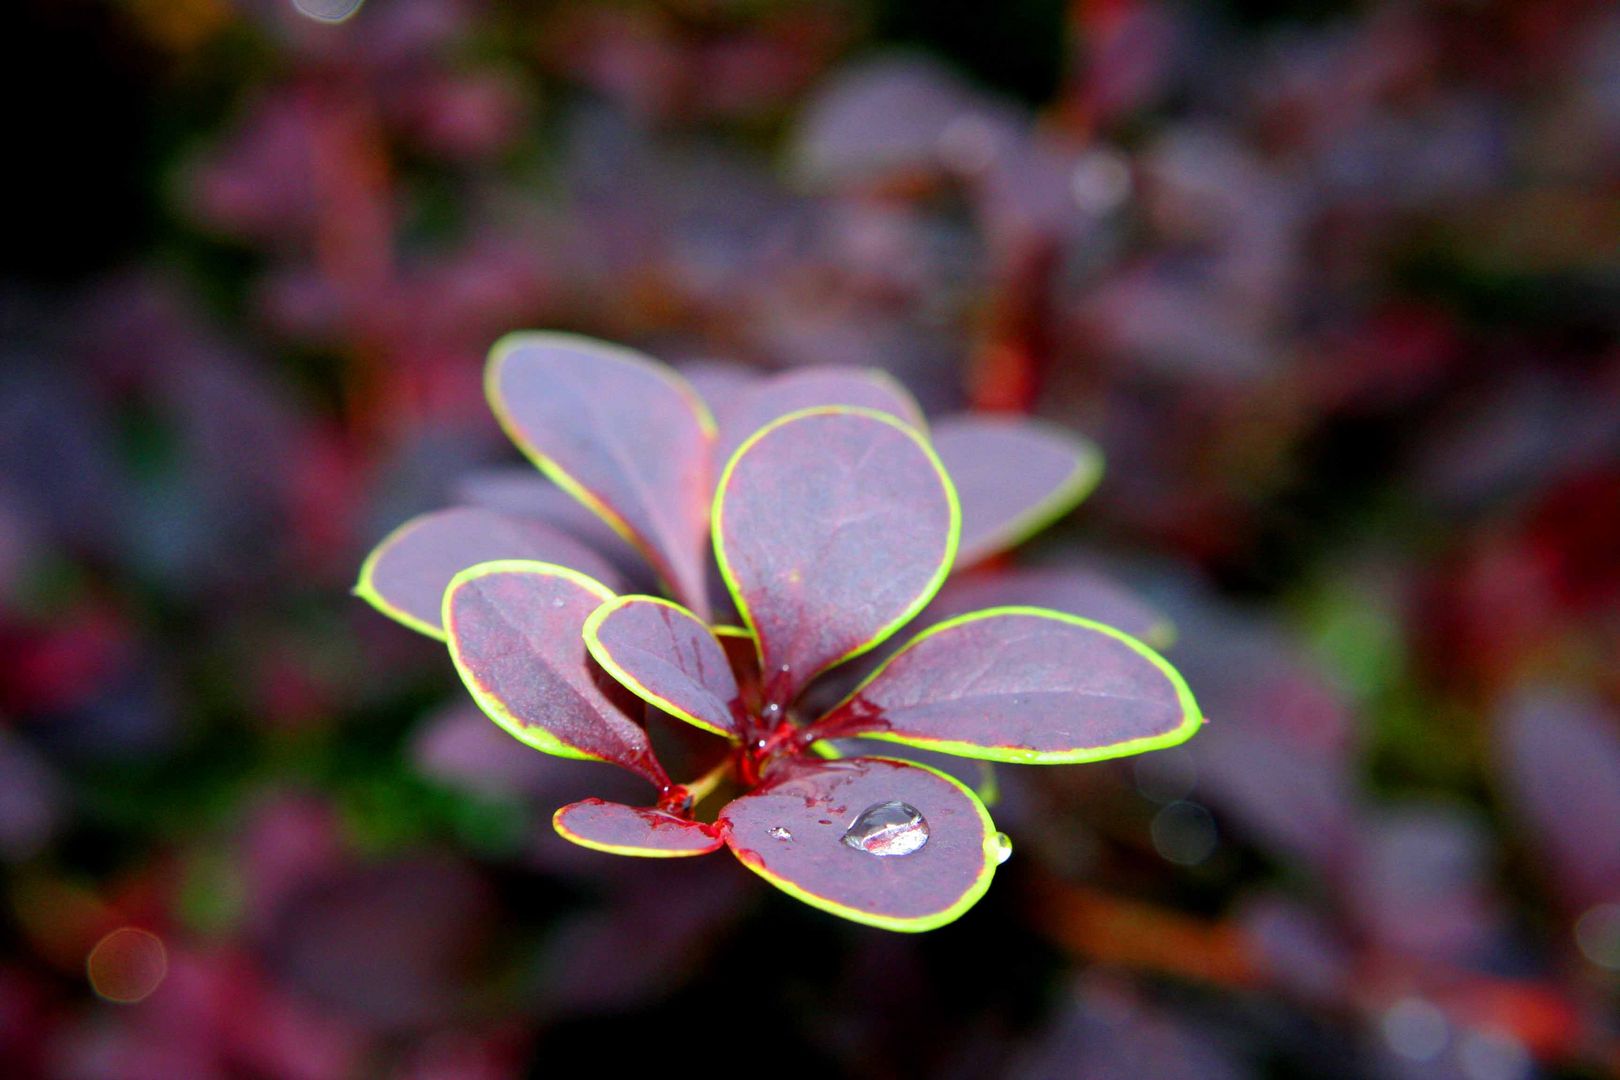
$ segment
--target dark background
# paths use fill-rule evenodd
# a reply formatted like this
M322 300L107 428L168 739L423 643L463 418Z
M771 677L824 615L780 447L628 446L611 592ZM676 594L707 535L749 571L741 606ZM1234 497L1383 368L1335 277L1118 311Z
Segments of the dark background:
M1620 18L1604 3L844 3L371 0L342 24L311 19L286 0L22 0L7 21L8 177L0 320L0 1049L8 1077L493 1077L546 1075L563 1053L611 1069L877 1076L1610 1076L1620 1063ZM464 469L512 459L481 399L481 357L498 335L518 327L575 329L683 362L862 364L892 370L928 408L1028 411L1085 432L1109 457L1099 492L1018 559L1110 575L1175 621L1171 650L1212 722L1188 747L1106 766L1002 770L997 820L1018 846L986 900L954 926L914 939L839 923L768 889L727 858L652 865L571 849L549 831L550 810L606 783L597 767L542 758L497 732L466 701L442 652L346 595L362 556L392 525L446 501Z

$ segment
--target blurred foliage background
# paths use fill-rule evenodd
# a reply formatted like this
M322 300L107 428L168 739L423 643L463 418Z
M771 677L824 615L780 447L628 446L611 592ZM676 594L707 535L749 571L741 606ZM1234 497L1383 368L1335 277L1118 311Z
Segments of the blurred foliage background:
M1620 1076L1620 15L1580 0L815 2L751 0L20 0L7 37L12 157L0 317L0 1056L7 1077L500 1077L546 1074L563 1053L602 1067L868 1076L1449 1077ZM364 552L394 523L453 498L467 469L513 459L481 400L481 357L501 332L564 328L637 345L675 363L866 364L891 370L931 409L1027 410L1089 434L1110 460L1099 493L1017 558L1053 591L1103 575L1176 623L1175 660L1212 720L1187 747L1117 764L1001 771L997 819L1019 846L986 901L952 928L910 939L842 924L772 893L729 860L654 866L570 848L548 828L552 808L609 786L595 767L542 758L505 737L469 706L443 653L345 595ZM1006 564L983 571L987 590L1032 579Z

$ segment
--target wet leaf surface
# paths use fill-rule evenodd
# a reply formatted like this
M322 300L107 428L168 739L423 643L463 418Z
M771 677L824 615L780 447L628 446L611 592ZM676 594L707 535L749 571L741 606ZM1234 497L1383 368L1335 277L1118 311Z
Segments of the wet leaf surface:
M882 758L854 758L828 763L789 762L753 792L728 804L717 819L728 844L742 862L774 885L812 905L856 921L893 930L921 931L951 922L972 906L988 887L997 862L996 834L981 803L961 784L921 766ZM926 827L926 841L903 852L882 855L845 839L867 812L892 804L913 809Z

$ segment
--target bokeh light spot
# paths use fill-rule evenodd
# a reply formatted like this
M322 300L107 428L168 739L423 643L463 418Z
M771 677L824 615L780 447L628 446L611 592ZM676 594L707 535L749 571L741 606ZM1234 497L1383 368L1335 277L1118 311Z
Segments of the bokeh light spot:
M353 16L362 6L363 0L293 0L295 8L302 14L319 21L335 23L344 21Z
M1132 186L1130 164L1124 156L1110 149L1099 147L1091 150L1081 157L1074 167L1070 180L1071 194L1081 210L1094 215L1102 215L1116 210L1130 197Z
M1168 861L1183 866L1197 865L1209 857L1215 850L1218 840L1213 818L1204 807L1192 802L1176 802L1162 808L1155 816L1150 826L1152 840L1159 854Z
M1576 942L1583 955L1592 963L1611 970L1620 970L1620 903L1604 903L1589 909L1578 918L1574 930Z
M1523 1080L1532 1074L1533 1065L1528 1051L1520 1041L1507 1033L1491 1030L1469 1031L1461 1040L1456 1056L1462 1071L1469 1080Z
M86 963L87 976L92 987L99 996L111 1002L127 1004L141 1001L154 992L164 979L168 966L166 950L160 938L145 930L125 926L107 934L90 951Z
M1185 746L1177 746L1135 758L1132 765L1133 778L1139 794L1155 803L1168 804L1187 799L1196 788L1198 772L1196 759Z
M1409 997L1396 1002L1385 1011L1381 1020L1381 1030L1386 1044L1399 1056L1415 1061L1431 1061L1438 1057L1445 1049L1449 1040L1449 1026L1443 1012L1431 1002L1421 998Z

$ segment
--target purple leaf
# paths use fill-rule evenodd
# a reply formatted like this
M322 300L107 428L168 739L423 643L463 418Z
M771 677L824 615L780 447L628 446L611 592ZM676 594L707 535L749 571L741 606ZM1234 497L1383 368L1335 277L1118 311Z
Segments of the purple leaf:
M719 360L701 360L679 365L679 373L707 404L717 419L736 399L767 378L766 373L757 368L738 363Z
M362 565L355 593L383 613L414 630L442 640L444 635L440 619L444 590L456 573L476 564L503 559L524 559L564 565L616 586L618 575L607 562L576 540L539 521L528 520L480 508L458 507L417 516L391 532L372 552Z
M760 787L724 806L717 820L727 843L746 866L789 894L809 904L851 920L895 931L919 932L949 923L969 909L984 893L1006 849L981 802L962 784L926 767L886 758L854 758L818 764L801 758L786 763Z
M955 565L965 567L1018 544L1073 509L1093 489L1102 474L1102 454L1093 444L1060 428L1026 419L963 415L940 420L932 434L933 445L957 489L962 509L962 534Z
M1014 606L969 614L928 629L897 653L816 726L834 734L858 734L971 757L1022 763L1051 764L1103 760L1175 745L1191 737L1202 726L1202 717L1182 677L1153 650L1112 628L1060 612Z
M950 578L918 619L918 625L926 626L975 611L998 606L1035 606L1070 613L1117 629L1158 649L1166 648L1175 638L1175 630L1168 617L1111 579L1092 570L1067 566L970 571Z
M805 105L791 146L792 168L799 179L818 187L876 184L890 178L924 176L943 171L950 166L971 166L985 155L995 155L1016 133L1006 110L983 101L950 70L935 61L904 56L876 58L847 68L826 82Z
M634 807L597 798L589 798L558 809L553 817L553 825L559 835L580 846L614 854L655 858L668 858L701 855L717 850L724 843L711 826L676 816L657 809Z
M585 544L632 580L645 577L650 586L652 579L646 558L595 512L539 473L530 464L480 468L457 478L453 491L455 501L496 511L516 517L537 519L566 533Z
M1519 692L1496 720L1496 742L1511 805L1535 832L1549 858L1551 870L1572 907L1580 908L1614 898L1620 890L1620 729L1597 700L1545 687Z
M609 698L597 680L605 681L588 656L581 632L587 617L613 594L598 582L567 568L536 562L500 561L481 564L457 575L444 595L444 621L453 662L479 706L514 737L537 749L560 756L612 762L639 774L661 788L669 781L653 755L645 732Z
M728 464L715 498L713 533L718 562L745 621L756 634L769 703L787 705L818 672L874 647L916 614L939 587L953 559L960 517L953 490L936 457L916 433L887 414L847 407L809 409L777 420L747 441Z
M894 378L881 370L838 366L819 366L799 369L755 383L715 408L719 432L715 458L724 464L748 437L774 420L797 411L818 406L857 406L888 414L923 432L927 426L917 402Z
M724 647L709 627L679 605L651 596L625 596L604 603L586 622L583 629L585 643L596 660L620 683L648 703L699 728L730 738L740 735L737 719L740 692Z
M1504 923L1490 889L1491 836L1479 814L1463 805L1414 803L1381 808L1361 818L1363 839L1354 869L1340 899L1367 937L1400 954L1462 964L1487 953L1500 938Z
M495 415L514 442L558 485L585 503L644 552L677 596L704 615L708 497L712 487L711 450L716 432L706 406L682 378L635 351L577 336L553 333L510 334L493 349L486 375L486 392Z

